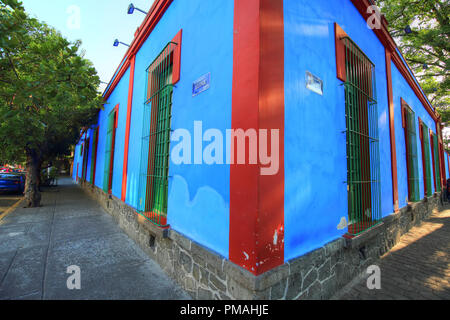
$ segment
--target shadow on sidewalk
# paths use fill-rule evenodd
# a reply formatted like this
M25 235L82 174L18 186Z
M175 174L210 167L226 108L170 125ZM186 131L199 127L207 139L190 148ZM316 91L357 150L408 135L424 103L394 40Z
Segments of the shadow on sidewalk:
M339 299L364 300L382 300L386 299L405 300L422 300L426 299L441 300L450 299L450 205L446 204L442 211L433 214L419 226L414 227L402 237L398 244L377 261L381 271L381 290L368 290L367 285L367 276L360 282L348 291L342 294Z

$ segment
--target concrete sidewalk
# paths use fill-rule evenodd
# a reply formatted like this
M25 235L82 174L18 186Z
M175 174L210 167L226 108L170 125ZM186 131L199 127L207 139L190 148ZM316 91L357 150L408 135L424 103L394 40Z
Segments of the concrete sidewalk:
M110 216L96 202L85 195L69 178L59 180L59 186L50 189L42 194L42 208L26 209L20 207L3 219L3 223L0 227L0 299L173 299L191 299L188 295L165 274L158 265L145 254L116 224ZM81 290L69 290L66 283L71 274L66 273L68 267L74 265L79 266L81 270Z
M363 276L361 280L349 286L336 295L333 299L359 300L450 300L450 208L448 204L443 211L435 213L419 226L413 228L401 238L400 242L374 264L380 266L381 276L381 290L368 290L367 285L367 275Z

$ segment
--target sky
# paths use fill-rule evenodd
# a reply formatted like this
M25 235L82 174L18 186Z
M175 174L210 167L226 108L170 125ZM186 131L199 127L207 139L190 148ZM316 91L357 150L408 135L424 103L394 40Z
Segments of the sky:
M127 50L126 46L113 47L113 43L116 38L125 43L130 44L134 37L135 32L145 18L144 14L136 11L131 15L126 14L128 6L131 2L137 7L145 11L149 10L154 0L21 0L27 13L31 16L45 22L59 31L66 38L70 41L81 40L86 58L92 61L102 82L109 82ZM99 90L103 91L107 84L102 84Z

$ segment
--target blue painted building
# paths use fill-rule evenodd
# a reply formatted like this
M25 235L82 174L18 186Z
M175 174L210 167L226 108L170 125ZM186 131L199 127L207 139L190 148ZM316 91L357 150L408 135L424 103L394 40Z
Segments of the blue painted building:
M386 23L381 17L379 28L368 29L367 0L314 1L298 0L270 1L260 0L206 1L157 0L152 6L104 94L106 105L99 113L97 125L85 130L75 150L73 178L91 183L125 203L160 227L173 229L212 251L257 275L305 254L343 236L351 237L370 229L385 217L413 202L440 191L449 175L449 159L443 148L439 116L424 94L388 32ZM239 162L240 146L246 152ZM252 144L253 132L257 142Z

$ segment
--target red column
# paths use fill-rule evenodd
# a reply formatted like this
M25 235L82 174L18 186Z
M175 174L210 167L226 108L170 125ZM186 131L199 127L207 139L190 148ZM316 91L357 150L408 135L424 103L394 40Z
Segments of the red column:
M121 200L125 202L126 198L127 184L128 158L129 150L129 141L130 131L131 119L132 107L133 91L134 83L135 61L135 55L133 55L131 59L130 66L130 70L129 89L128 93L127 114L125 137L124 154L123 174L122 185Z
M389 115L390 143L391 151L391 169L392 179L393 199L394 211L399 212L398 191L397 165L396 154L395 126L394 119L394 113L393 90L392 82L391 63L391 54L387 48L385 49L386 59L386 66L387 88L388 95Z
M235 0L233 89L232 106L232 129L279 129L280 146L279 169L277 174L270 176L261 175L261 165L250 165L247 147L246 165L232 164L230 168L230 238L229 257L231 261L257 275L261 274L284 263L284 33L283 0Z

